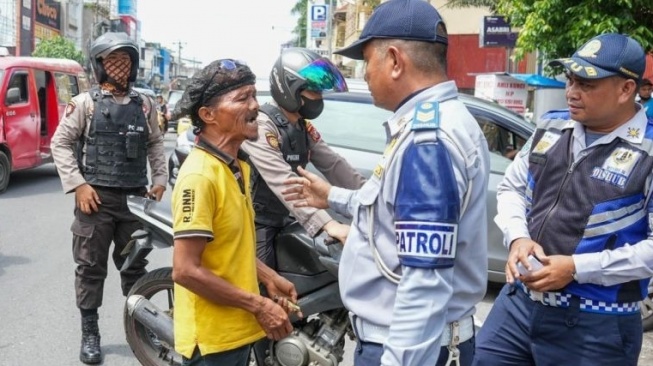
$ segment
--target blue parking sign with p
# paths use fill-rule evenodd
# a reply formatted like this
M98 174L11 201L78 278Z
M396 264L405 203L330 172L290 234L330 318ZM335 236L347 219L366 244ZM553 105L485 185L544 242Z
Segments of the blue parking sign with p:
M327 5L312 5L311 8L311 20L314 21L326 21L327 19Z

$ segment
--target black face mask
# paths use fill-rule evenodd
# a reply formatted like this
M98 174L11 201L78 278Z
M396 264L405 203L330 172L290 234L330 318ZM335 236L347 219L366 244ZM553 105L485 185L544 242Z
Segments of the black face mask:
M314 100L301 96L303 103L302 107L297 111L301 116L306 119L314 119L318 117L322 112L324 107L324 103L323 99L318 99Z

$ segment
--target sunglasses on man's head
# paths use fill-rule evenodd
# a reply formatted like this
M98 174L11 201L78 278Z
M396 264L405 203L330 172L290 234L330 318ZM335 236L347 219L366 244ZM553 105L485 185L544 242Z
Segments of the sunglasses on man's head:
M208 89L216 76L221 70L225 70L230 71L235 70L239 66L248 66L245 62L237 60L231 59L224 59L219 61L218 67L213 73L211 77L207 81L204 86L201 93L201 104L205 104L205 94Z

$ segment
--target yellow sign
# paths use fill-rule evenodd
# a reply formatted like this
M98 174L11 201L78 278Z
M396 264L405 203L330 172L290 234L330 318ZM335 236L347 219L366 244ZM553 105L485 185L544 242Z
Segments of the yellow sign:
M49 39L59 35L59 31L49 27L45 26L42 25L38 23L34 23L34 36L36 39L43 40Z

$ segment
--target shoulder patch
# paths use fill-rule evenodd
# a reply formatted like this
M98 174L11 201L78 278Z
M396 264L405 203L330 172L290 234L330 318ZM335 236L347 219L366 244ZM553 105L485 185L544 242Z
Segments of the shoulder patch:
M273 133L269 132L265 134L265 135L267 143L273 148L278 150L279 148L279 142L277 136Z
M439 102L422 102L415 107L415 111L414 116L412 122L411 130L434 130L440 128L439 109Z
M75 111L76 107L75 103L72 101L71 101L67 104L65 112L65 117L67 118Z
M314 142L319 142L321 138L320 134L315 127L310 121L306 121L306 128L309 135Z

